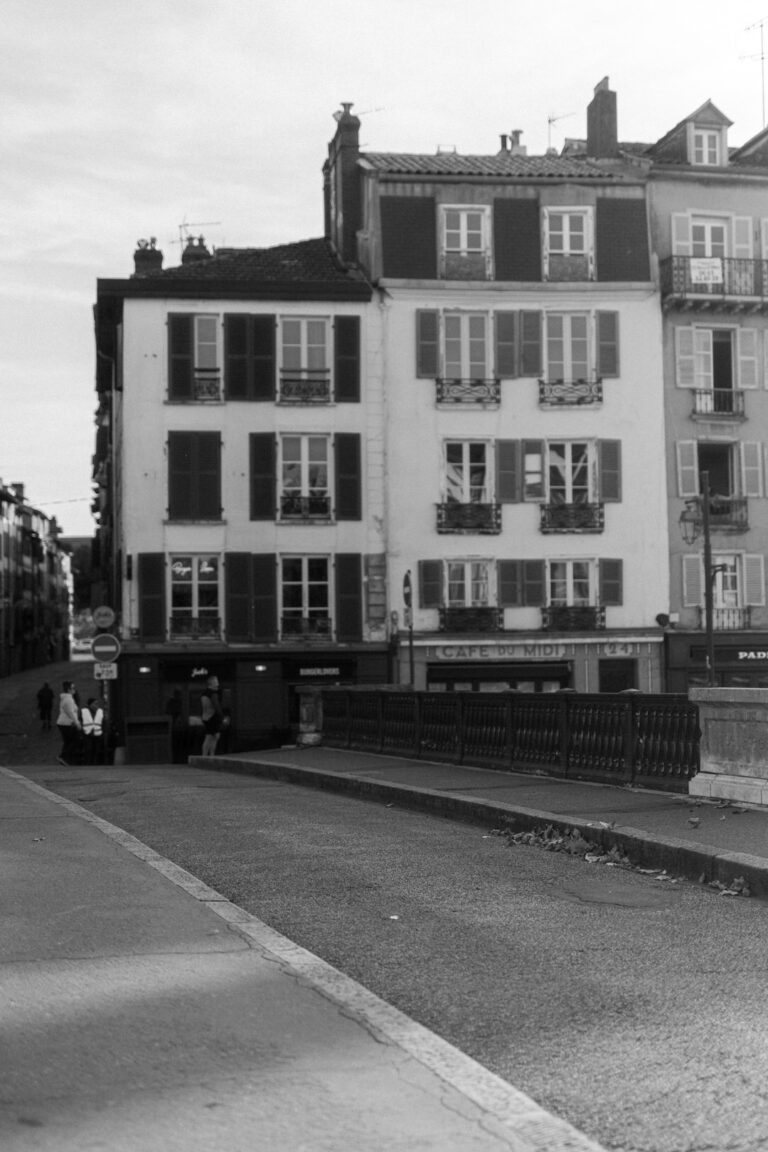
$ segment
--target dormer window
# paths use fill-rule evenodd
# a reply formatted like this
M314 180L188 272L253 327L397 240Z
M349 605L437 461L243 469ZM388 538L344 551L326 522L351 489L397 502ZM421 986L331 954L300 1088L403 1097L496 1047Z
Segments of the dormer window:
M443 279L464 280L488 279L491 275L490 212L488 207L443 206L441 214L441 275Z
M717 167L725 165L727 155L726 128L704 127L689 123L689 158L692 165Z

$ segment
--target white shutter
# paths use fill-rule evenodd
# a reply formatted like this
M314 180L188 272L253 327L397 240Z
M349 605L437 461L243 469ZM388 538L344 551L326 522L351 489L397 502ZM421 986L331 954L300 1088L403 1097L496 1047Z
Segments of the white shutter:
M743 328L738 330L738 384L741 389L758 387L757 336L757 330L753 328Z
M768 259L768 219L763 219L761 222L762 253L762 259Z
M690 554L682 556L683 572L683 607L700 607L703 600L703 567L700 554Z
M743 572L744 578L743 601L744 605L759 606L765 606L765 589L764 556L760 554L746 554L743 558Z
M678 387L687 388L695 387L694 331L693 327L675 327L676 364L676 383Z
M689 256L692 254L692 248L690 222L690 217L685 213L673 214L671 218L672 234L672 249L674 255Z
M747 497L759 497L763 496L762 455L762 444L754 442L744 442L740 445L742 480L742 494Z
M752 259L753 255L753 236L752 219L748 217L734 217L733 222L733 254L735 258Z
M684 499L699 495L698 456L696 440L677 442L678 495Z
M694 342L695 364L694 368L695 380L695 386L702 389L707 388L712 389L714 383L713 360L713 334L711 329L694 328Z

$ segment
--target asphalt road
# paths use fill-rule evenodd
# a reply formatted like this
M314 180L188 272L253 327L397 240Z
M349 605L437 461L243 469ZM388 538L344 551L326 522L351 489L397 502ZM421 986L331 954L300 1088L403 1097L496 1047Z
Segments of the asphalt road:
M512 847L486 830L272 781L184 768L61 769L29 766L16 769L126 829L292 939L342 970L616 1152L762 1152L768 1145L768 996L768 904L722 896L688 882L674 883L529 847Z

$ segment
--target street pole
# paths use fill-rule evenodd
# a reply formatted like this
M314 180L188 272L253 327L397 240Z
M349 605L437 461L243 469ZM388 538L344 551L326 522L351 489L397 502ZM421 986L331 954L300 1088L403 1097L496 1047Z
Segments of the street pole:
M709 472L704 470L701 474L701 503L704 553L705 611L706 653L707 686L715 687L715 668L713 622L713 573L710 527L710 507Z

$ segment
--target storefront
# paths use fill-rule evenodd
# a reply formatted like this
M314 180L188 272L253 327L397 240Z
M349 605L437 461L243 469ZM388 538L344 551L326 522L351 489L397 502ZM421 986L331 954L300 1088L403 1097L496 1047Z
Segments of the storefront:
M719 687L768 688L768 633L719 633L714 636L714 684ZM702 632L682 633L670 632L668 636L668 691L686 693L690 687L706 686L708 682L706 662L706 639Z

